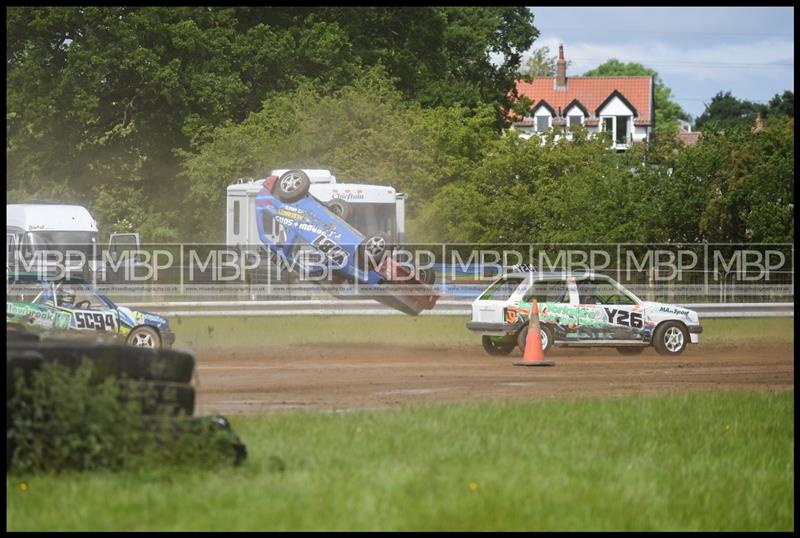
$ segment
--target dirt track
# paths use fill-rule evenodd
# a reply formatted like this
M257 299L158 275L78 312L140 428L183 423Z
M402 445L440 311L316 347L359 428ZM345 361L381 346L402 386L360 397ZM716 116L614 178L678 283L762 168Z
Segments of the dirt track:
M793 390L794 355L792 345L765 347L690 347L678 358L667 359L648 349L638 356L622 356L612 349L555 349L547 356L557 362L554 367L533 368L513 366L511 362L521 360L519 351L501 359L487 355L480 346L465 348L409 347L376 349L372 346L344 345L308 345L222 353L198 352L198 414L246 414L289 409L324 409L381 408L418 403L449 402L468 402L482 400L514 401L575 396L606 396L700 390L704 391L750 389Z

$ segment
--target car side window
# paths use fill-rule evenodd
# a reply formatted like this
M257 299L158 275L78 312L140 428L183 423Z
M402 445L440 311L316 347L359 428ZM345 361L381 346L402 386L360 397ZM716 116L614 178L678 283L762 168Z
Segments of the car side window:
M499 280L493 284L480 296L479 300L486 300L505 301L512 295L523 281L525 279L521 277L506 277Z
M522 302L529 303L534 299L539 303L570 303L570 297L566 282L563 280L542 280L540 281L535 281L532 285L526 292L523 297Z
M606 280L590 279L578 283L579 303L587 305L597 304L620 305L631 305L636 303L632 299L623 293L610 282Z

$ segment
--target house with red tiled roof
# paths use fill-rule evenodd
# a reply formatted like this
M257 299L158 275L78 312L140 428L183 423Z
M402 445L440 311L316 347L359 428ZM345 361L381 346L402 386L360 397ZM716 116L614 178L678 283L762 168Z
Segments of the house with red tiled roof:
M610 132L613 149L624 150L633 143L642 142L651 136L654 126L654 97L652 76L576 77L567 77L563 46L560 44L555 77L537 77L531 82L517 81L516 87L519 97L525 96L533 102L532 107L525 116L514 121L513 125L524 138L547 133L554 128L561 129L569 139L570 128L580 124L588 128L590 135L599 132Z

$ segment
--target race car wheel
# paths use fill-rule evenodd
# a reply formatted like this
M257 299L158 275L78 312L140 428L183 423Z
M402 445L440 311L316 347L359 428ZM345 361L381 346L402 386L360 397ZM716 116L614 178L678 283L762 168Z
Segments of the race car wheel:
M641 354L644 348L642 347L616 347L618 352L623 355L637 355Z
M497 356L504 356L509 354L513 351L517 344L513 337L509 339L504 339L501 337L494 337L486 335L482 336L483 349L490 355Z
M161 346L161 338L156 330L146 326L139 326L132 330L127 339L127 343L135 347L141 347L153 349L159 349Z
M327 203L327 208L334 214L340 218L346 221L350 217L351 213L351 206L347 201L339 199L334 199Z
M369 267L372 265L377 266L380 262L387 251L392 249L389 243L389 237L385 234L377 233L369 236L357 247L357 263L362 267Z
M656 330L653 337L653 345L659 354L666 355L676 356L682 353L686 347L689 339L687 330L681 323L670 321L659 325Z
M546 325L540 323L540 333L542 344L543 352L547 353L552 346L553 340L552 330ZM518 346L523 353L524 353L528 332L529 326L527 323L518 334L517 341Z
M280 176L274 187L274 191L279 200L285 203L291 203L297 201L306 195L310 187L310 180L305 172L301 170L289 170Z
M426 269L420 269L417 271L419 280L425 284L430 285L434 285L436 277L435 272L431 267Z

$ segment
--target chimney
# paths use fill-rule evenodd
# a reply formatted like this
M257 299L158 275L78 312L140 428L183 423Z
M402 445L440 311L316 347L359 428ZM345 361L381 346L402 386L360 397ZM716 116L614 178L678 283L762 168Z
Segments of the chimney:
M556 66L556 89L566 89L567 82L566 75L566 62L564 58L563 44L559 44L559 55Z

